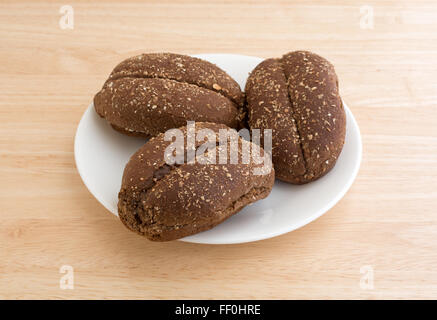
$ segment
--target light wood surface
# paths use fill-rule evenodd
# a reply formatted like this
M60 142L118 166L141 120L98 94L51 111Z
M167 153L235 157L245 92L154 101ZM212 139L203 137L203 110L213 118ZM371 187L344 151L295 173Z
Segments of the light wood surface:
M260 298L366 298L437 298L437 5L435 1L208 1L154 1L67 1L2 1L0 5L0 219L0 298ZM353 187L335 207L318 220L296 231L276 238L248 244L221 246L196 245L179 242L152 243L130 232L95 200L83 184L75 168L73 149L74 134L82 114L114 66L123 59L142 52L169 51L183 53L223 52L272 57L296 49L308 49L325 56L335 65L339 76L342 96L352 110L360 126L364 145L362 166ZM64 30L59 27L60 7L65 4L74 7L74 30ZM59 284L62 264L74 267L74 290L61 290ZM359 8L369 4L374 11L374 29L361 29ZM360 288L360 268L373 267L374 289Z

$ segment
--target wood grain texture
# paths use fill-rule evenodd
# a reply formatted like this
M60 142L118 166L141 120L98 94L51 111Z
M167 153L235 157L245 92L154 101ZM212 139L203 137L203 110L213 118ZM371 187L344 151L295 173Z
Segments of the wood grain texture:
M74 30L63 30L58 26L60 1L3 1L0 5L0 182L0 298L304 298L384 298L437 298L437 26L437 5L435 1L259 1L160 1L102 1L96 2L68 1L75 11ZM363 162L357 179L348 194L328 213L316 221L296 231L273 239L240 245L212 246L181 243L151 243L128 231L93 198L81 181L74 164L73 145L75 131L82 114L115 65L125 58L139 53L165 51L184 53L224 52L270 57L299 49L313 50L336 65L342 95L356 117L361 129L364 146ZM61 290L59 267L70 264L74 269L75 290ZM375 14L374 29L360 29L360 5L372 5ZM374 290L360 289L360 267L370 264L374 269Z

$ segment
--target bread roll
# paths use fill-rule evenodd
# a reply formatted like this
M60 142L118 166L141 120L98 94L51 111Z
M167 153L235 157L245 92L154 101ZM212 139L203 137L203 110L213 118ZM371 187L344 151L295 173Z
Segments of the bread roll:
M247 205L265 197L270 193L274 182L274 171L271 165L265 166L257 162L251 161L245 164L242 160L243 145L252 143L238 137L238 162L234 164L228 162L223 164L218 161L202 164L197 161L193 164L187 163L169 165L164 159L164 152L171 142L165 141L163 133L151 139L132 156L125 168L119 195L118 210L120 219L127 228L154 241L167 241L180 238L210 229L228 218L242 209ZM218 136L220 129L231 129L222 124L202 123L196 123L196 132L204 128L212 130L212 135ZM229 147L231 143L219 145L214 142L213 148L218 156L220 148ZM203 143L196 140L195 147L198 153ZM185 138L187 135L187 127L181 128Z
M96 112L110 123L116 130L129 135L152 137L171 128L179 127L186 124L188 120L207 122L222 123L234 128L239 128L244 115L243 105L244 101L244 96L238 84L226 73L212 63L193 57L169 53L154 53L138 55L122 62L115 68L102 88L93 99Z
M298 51L285 54L282 58L267 59L261 63L253 70L246 83L246 92L248 115L248 123L251 129L272 129L272 158L277 178L290 183L297 184L307 183L318 179L332 169L342 149L344 143L346 127L346 117L339 93L337 77L333 65L323 58L313 53L305 51Z

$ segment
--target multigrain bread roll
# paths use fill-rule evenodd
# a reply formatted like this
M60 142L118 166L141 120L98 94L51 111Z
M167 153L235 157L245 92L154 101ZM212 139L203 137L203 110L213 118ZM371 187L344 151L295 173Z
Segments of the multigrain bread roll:
M252 72L247 81L245 91L247 100L248 118L248 123L251 129L272 129L272 156L276 177L284 181L295 184L301 184L310 182L319 178L332 169L342 149L344 143L346 126L346 119L338 87L338 80L333 65L323 58L313 53L305 51L298 51L285 54L282 58L268 59L259 64Z
M237 147L238 161L233 164L229 161L231 143L212 143L213 157L207 162L189 164L188 153L183 155L184 160L183 164L175 164L169 165L164 156L165 150L173 142L164 140L165 134L161 134L151 139L132 156L125 168L119 195L118 210L120 219L127 228L154 241L167 241L180 238L210 229L239 211L247 205L265 197L270 193L274 182L274 171L271 164L270 156L266 156L264 163L252 160L243 164L242 155L244 148L248 146L253 147L252 143L237 136L238 145ZM222 124L202 123L196 123L195 128L196 134L202 129L210 129L212 136L218 137L220 129L231 129ZM201 149L205 142L196 140L194 146L197 154L208 154L212 151ZM217 159L222 149L226 148L228 162L223 164ZM181 127L182 135L187 137L187 127ZM259 148L262 156L267 154L260 147L254 146Z
M210 62L188 56L169 53L154 53L140 55L128 59L120 63L112 72L102 88L93 99L96 112L110 123L114 129L129 135L148 137L154 136L171 128L179 127L185 124L187 120L221 123L234 128L239 128L244 117L243 105L244 101L244 96L238 84L225 72Z

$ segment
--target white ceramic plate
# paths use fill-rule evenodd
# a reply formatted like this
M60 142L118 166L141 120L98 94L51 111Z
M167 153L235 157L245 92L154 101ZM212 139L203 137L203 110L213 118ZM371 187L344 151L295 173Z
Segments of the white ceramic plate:
M334 168L325 176L309 184L298 186L276 181L271 194L265 199L248 206L238 213L211 230L181 239L182 241L211 244L227 244L248 242L269 238L283 234L304 226L322 215L335 205L344 195L350 187L356 176L360 165L362 150L361 138L358 126L349 108L344 104L347 117L347 126L345 143L341 154ZM144 143L145 139L126 136L115 131L102 119L95 113L92 103L85 112L79 124L75 139L75 158L77 168L82 179L89 190L104 207L117 216L117 208L118 195L124 168L131 155ZM227 54L204 54L196 56L216 64L227 72L244 88L248 73L263 59L255 57Z

